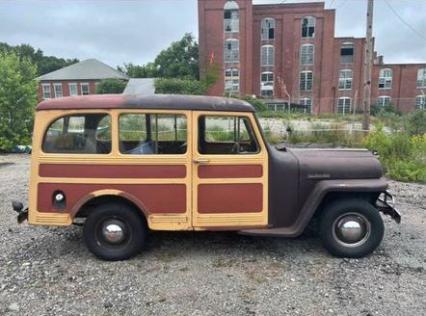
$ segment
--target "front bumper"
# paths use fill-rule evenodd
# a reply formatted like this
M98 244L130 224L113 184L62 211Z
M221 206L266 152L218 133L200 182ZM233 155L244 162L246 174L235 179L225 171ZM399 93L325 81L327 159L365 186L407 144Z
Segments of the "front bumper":
M19 224L20 224L26 220L28 219L28 208L24 208L22 203L18 201L12 201L12 207L14 211L18 213L17 220Z
M381 194L380 195L376 202L376 206L380 212L381 212L386 215L388 215L392 218L399 224L401 221L401 216L399 212L394 206L395 204L393 196L388 192L390 191L386 191Z

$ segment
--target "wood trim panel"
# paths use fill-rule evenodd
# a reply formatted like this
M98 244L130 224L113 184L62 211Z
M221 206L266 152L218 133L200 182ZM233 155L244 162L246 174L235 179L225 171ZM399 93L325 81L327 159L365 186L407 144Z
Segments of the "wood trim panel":
M255 178L262 177L263 173L263 168L260 164L258 165L200 165L198 169L198 174L199 178Z

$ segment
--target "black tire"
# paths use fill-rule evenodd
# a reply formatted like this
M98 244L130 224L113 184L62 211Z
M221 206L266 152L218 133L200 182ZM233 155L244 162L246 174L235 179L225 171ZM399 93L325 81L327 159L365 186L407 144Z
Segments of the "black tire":
M372 205L366 201L361 199L342 199L331 204L324 209L321 216L320 227L320 234L324 247L333 255L339 257L358 258L366 256L374 251L380 244L384 235L384 224L378 210ZM361 234L359 241L347 240L342 234L338 227L342 227L345 220L349 221L352 219L360 220L359 221L366 232Z
M83 229L84 240L88 249L99 258L110 261L125 260L137 255L143 247L147 232L146 224L142 217L137 213L138 211L124 204L116 203L106 203L98 206L91 211L85 222ZM112 242L105 237L104 231L109 227L115 227L119 226L121 231L119 240Z

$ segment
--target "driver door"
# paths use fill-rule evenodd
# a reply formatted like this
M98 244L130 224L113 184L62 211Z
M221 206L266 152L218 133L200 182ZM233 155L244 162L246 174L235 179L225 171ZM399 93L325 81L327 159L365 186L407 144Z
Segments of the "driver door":
M193 154L193 205L192 224L195 229L234 229L266 227L268 222L268 154L256 122L252 113L224 112L198 111L193 113L193 123L194 137L192 150Z

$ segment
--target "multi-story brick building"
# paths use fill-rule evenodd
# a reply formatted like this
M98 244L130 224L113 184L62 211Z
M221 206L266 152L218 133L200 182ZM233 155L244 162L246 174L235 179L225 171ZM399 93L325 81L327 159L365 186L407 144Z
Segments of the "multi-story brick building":
M255 95L266 99L269 104L277 104L283 108L288 104L300 104L304 108L315 113L328 112L341 112L346 113L360 110L362 106L364 79L363 67L365 38L343 37L335 38L335 9L325 9L323 2L311 3L302 3L253 5L251 0L198 0L199 25L200 65L201 76L205 73L213 63L221 72L219 79L208 93L212 95ZM372 102L383 105L391 103L399 110L405 112L420 108L426 108L426 64L383 64L383 57L375 54L372 78Z
M43 75L35 79L39 82L38 94L39 100L62 97L69 96L96 94L96 86L102 79L117 79L126 81L130 78L126 75L99 61L95 59L88 59Z

